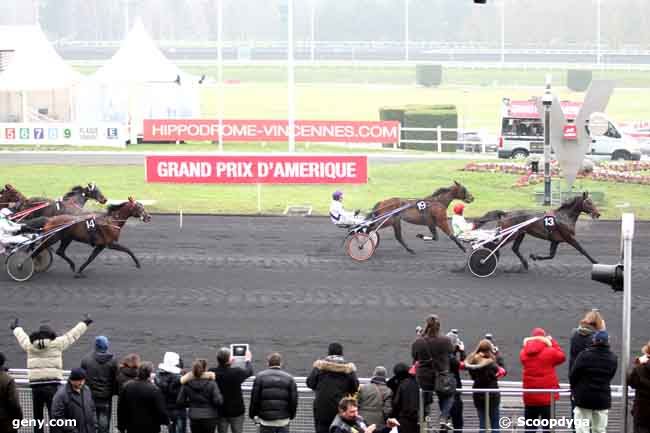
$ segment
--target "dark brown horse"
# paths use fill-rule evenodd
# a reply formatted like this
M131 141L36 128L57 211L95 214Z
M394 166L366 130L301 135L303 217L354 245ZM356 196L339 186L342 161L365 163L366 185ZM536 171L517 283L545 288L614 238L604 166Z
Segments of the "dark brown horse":
M0 209L9 207L13 209L17 206L23 201L28 199L23 195L10 184L6 184L2 190L0 190Z
M75 272L75 263L65 255L65 251L72 241L89 244L94 247L93 251L75 274L75 278L83 277L82 271L106 248L124 252L132 258L137 268L142 267L133 253L126 247L118 243L121 231L127 220L132 217L139 218L146 223L152 220L142 204L130 198L126 202L108 207L105 215L90 214L70 215L61 215L50 218L42 229L46 232L70 224L71 226L62 230L41 246L39 250L55 243L60 240L61 244L55 253L61 257L69 264L73 272Z
M440 188L430 195L422 199L405 199L397 197L390 198L376 203L367 218L377 218L408 204L413 205L396 215L392 216L381 225L380 229L392 227L397 240L409 253L415 253L403 240L401 229L401 220L416 225L428 226L434 241L438 239L436 227L440 228L450 239L454 241L461 250L465 252L465 247L454 235L447 216L447 210L450 203L454 200L461 200L469 204L475 199L464 186L454 180L454 184L447 188ZM415 205L419 202L423 202L427 207L421 210ZM377 223L373 229L381 223Z
M108 201L99 188L95 183L90 183L85 186L75 186L60 199L54 200L41 197L32 197L25 200L21 201L17 211L23 211L41 205L47 205L42 208L30 213L27 218L48 217L52 217L58 215L80 213L89 199L95 200L101 204L104 204Z
M567 201L558 208L542 216L534 211L517 210L509 212L498 211L491 211L476 220L477 227L491 221L497 221L497 225L501 230L509 228L533 218L540 217L537 221L523 227L507 242L513 241L512 250L519 259L524 269L528 269L528 262L520 252L520 245L527 234L550 242L550 251L548 256L543 256L532 254L528 257L533 261L542 260L549 260L554 258L560 243L565 242L572 246L594 264L598 263L582 247L575 238L575 226L580 214L585 213L596 219L600 217L600 213L586 191L583 194Z

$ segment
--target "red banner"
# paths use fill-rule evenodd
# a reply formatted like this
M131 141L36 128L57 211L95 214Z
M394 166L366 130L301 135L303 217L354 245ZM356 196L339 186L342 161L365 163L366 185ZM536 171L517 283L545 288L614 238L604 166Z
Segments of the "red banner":
M274 184L367 184L367 156L247 156L155 155L146 157L145 165L146 171L146 181L152 183L196 183L229 184L255 184L259 183Z
M563 135L564 139L567 140L577 140L577 126L574 124L568 124L564 126Z
M396 143L399 138L399 122L395 121L303 121L297 120L295 124L295 139L299 142L345 142L380 143ZM216 141L219 137L219 120L209 119L144 119L144 141ZM288 122L284 120L223 120L223 141L288 141Z

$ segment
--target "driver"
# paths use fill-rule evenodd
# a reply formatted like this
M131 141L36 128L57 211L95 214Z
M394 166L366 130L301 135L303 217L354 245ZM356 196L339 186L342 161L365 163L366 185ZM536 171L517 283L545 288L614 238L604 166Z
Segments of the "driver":
M356 225L361 223L364 219L363 217L359 216L360 210L356 210L354 213L343 210L343 191L337 190L332 195L332 201L329 210L329 215L332 222L336 225Z
M12 221L8 218L13 213L9 208L0 209L0 250L2 246L21 243L31 240L27 237L22 235L16 235L23 230L24 226L23 224L19 224Z
M456 237L460 239L473 240L484 240L494 236L494 232L492 231L475 229L475 224L466 221L465 217L463 215L465 207L463 203L456 203L453 208L453 212L454 214L451 219L453 232Z

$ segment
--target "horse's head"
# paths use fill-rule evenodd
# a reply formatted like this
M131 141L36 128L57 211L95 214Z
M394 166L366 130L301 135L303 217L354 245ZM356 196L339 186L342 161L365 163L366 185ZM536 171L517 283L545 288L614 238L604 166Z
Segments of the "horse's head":
M0 196L4 203L11 203L22 202L26 200L26 197L17 190L11 185L7 184L0 192Z
M128 201L129 211L129 217L135 217L146 223L147 223L151 220L151 216L146 211L143 205L139 202L133 199L133 197L129 197Z
M590 197L588 192L583 192L580 202L581 202L580 207L580 212L590 215L593 219L597 219L600 217L600 213Z
M464 201L466 203L470 203L474 201L474 198L472 194L468 191L466 187L454 180L454 184L453 189L455 194L453 198Z
M82 190L85 197L95 200L101 204L105 204L107 202L107 198L103 194L94 182L93 182L82 188Z

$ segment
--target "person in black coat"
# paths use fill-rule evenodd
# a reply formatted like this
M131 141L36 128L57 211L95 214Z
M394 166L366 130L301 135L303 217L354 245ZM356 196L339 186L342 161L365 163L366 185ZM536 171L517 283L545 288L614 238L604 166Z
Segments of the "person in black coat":
M208 370L215 374L217 384L223 397L224 402L220 410L220 417L218 423L218 433L228 433L229 426L232 433L243 433L245 414L245 409L242 391L242 383L248 378L254 374L251 362L252 356L251 352L247 351L245 358L244 368L232 365L233 359L230 349L225 347L218 350L217 355L218 367Z
M168 428L169 433L186 433L187 427L187 416L185 408L178 407L177 402L181 387L180 381L181 377L182 360L178 354L174 352L165 352L163 359L163 363L160 363L153 383L159 388L163 395L167 412L170 420L170 424Z
M96 433L97 429L97 421L95 408L90 388L85 385L86 373L81 367L71 370L67 384L59 389L53 398L52 409L52 420L75 420L75 426L57 426L52 428L52 433Z
M153 370L153 364L149 362L143 362L139 365L136 379L125 383L119 397L118 404L118 430L122 433L159 433L162 425L168 426L169 422L162 393L151 381Z
M407 376L400 381L399 385L393 397L392 416L397 419L400 425L399 430L400 433L419 433L418 415L419 407L419 386L415 377L415 368L413 367L407 371Z
M117 362L113 354L108 352L109 344L108 338L104 336L98 336L95 340L94 351L83 358L81 362L81 366L86 372L86 385L90 388L95 405L98 427L98 433L109 433L112 413L112 399L113 395L117 394Z
M189 407L188 416L190 420L191 431L194 433L214 433L216 428L219 416L218 408L223 404L223 399L218 386L215 381L215 374L207 371L207 361L204 359L198 359L193 362L192 371L181 378L181 389L177 401L178 407Z
M386 384L392 392L393 399L394 399L400 384L403 380L409 378L409 372L408 374L409 366L406 364L401 362L394 365L393 370L393 376L388 380Z
M589 425L593 431L606 431L608 410L611 406L611 390L610 383L616 373L618 360L616 356L610 349L607 331L600 331L594 334L592 346L579 354L570 373L570 381L575 403L574 415L576 431L589 431ZM579 423L587 426L586 430L581 430Z
M278 353L271 353L267 359L269 369L263 371L256 376L251 394L249 413L251 419L258 418L260 423L260 433L288 433L290 420L295 419L298 403L298 394L296 382L293 377L282 369L282 356Z
M642 355L636 360L635 365L628 374L628 383L631 388L635 389L635 398L632 411L634 419L634 433L650 433L650 405L650 363L648 362L650 357L650 342L642 348Z
M343 357L343 347L338 343L331 343L328 348L328 356L324 359L316 361L306 383L315 392L314 407L314 417L316 433L328 433L332 420L338 415L338 404L344 396L353 395L358 391L359 385L356 373L356 366L352 363L346 363Z
M4 354L0 353L0 432L15 433L17 430L13 428L14 419L19 421L23 419L23 414L19 399L15 381L6 371L4 366L5 362L5 358Z

